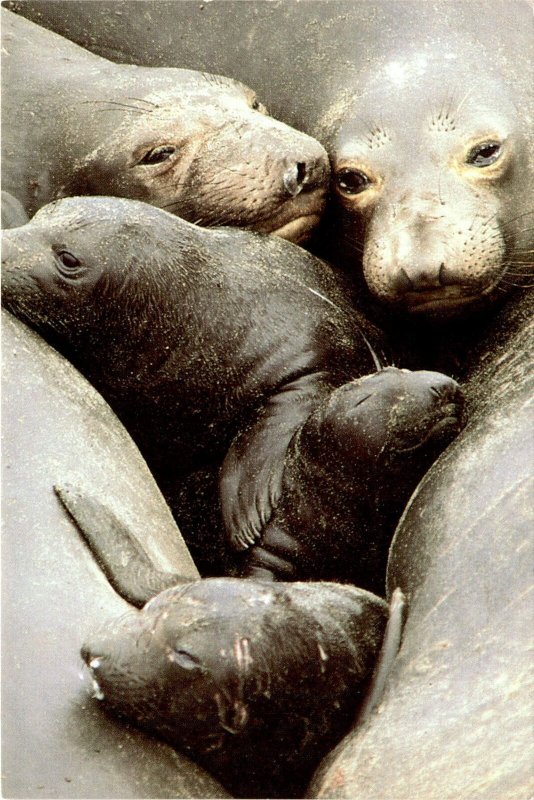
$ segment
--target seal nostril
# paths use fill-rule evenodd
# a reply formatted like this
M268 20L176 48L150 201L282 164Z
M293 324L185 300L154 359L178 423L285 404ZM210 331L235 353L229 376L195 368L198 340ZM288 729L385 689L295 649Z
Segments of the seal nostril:
M284 173L283 180L283 184L286 191L290 196L295 197L302 191L307 175L306 163L302 162L298 162L293 165Z
M413 289L413 283L406 271L402 266L400 268L397 275L396 286L397 291L404 292L409 291Z
M439 269L438 274L438 282L440 286L444 286L445 284L444 271L445 273L445 264L446 263L442 262Z

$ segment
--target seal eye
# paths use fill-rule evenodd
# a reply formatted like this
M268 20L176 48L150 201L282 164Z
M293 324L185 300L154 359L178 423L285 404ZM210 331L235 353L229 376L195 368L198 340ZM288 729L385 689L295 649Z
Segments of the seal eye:
M351 195L359 194L368 188L372 184L366 174L358 170L345 168L336 173L335 178L336 185L340 192L344 194Z
M250 103L250 108L263 114L267 114L268 113L266 108L263 103L260 102L256 96L254 97L253 97Z
M161 163L170 158L176 151L176 147L172 145L161 145L147 152L138 163L144 165L153 165Z
M502 145L497 142L487 142L475 146L471 149L466 159L466 163L480 168L488 166L496 162L500 156L502 151Z
M172 662L178 664L181 668L189 671L198 669L200 666L199 660L193 655L185 650L179 649L170 651L168 658Z
M59 269L61 273L67 277L73 277L80 273L83 269L81 262L71 253L65 250L61 250L57 252L56 256L59 263Z

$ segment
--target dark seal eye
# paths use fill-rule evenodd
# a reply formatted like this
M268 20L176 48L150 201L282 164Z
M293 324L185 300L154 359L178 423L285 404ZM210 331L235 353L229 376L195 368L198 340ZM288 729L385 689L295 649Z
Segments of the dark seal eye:
M250 103L250 107L251 109L259 112L266 115L269 113L263 103L260 102L257 97L253 97Z
M62 274L68 277L73 277L80 273L83 269L83 265L78 258L68 251L64 250L61 250L57 252L56 256L59 263L59 269Z
M176 147L172 145L161 145L147 152L138 163L145 165L155 165L163 162L172 156L176 151Z
M466 159L466 163L478 167L486 167L496 162L500 156L502 151L502 145L498 142L487 142L475 146L471 149Z
M359 170L346 168L339 170L335 176L335 181L338 189L343 193L349 195L353 195L358 194L367 189L371 184L371 182L367 175Z
M198 669L200 666L199 660L193 655L185 650L177 649L171 651L169 655L169 660L179 665L181 668L189 671Z

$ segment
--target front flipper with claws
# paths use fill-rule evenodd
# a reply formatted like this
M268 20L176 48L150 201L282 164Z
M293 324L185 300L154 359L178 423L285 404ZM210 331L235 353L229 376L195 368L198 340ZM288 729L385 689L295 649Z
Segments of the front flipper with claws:
M238 550L244 550L258 541L278 502L281 491L286 452L292 437L327 393L329 387L325 384L323 373L312 373L284 385L283 389L271 397L252 424L234 440L223 462L220 477L220 495L224 526L231 545Z

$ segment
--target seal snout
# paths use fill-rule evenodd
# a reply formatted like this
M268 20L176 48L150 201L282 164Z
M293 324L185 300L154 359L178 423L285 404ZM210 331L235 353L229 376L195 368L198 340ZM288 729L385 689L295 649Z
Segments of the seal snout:
M84 668L81 674L81 679L89 682L88 690L95 699L100 700L104 699L105 695L100 684L98 671L102 664L102 658L98 656L93 655L89 647L85 646L81 650L81 654L84 664Z
M424 292L444 286L445 263L442 260L439 264L436 262L424 262L412 262L408 265L403 263L399 265L392 282L395 289L399 292Z

